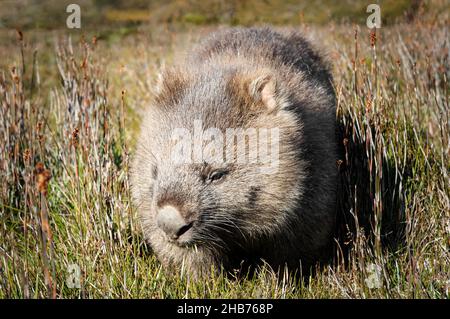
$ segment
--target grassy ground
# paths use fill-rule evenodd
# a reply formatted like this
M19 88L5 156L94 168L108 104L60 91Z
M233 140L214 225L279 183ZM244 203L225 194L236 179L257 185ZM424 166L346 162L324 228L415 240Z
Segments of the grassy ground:
M135 211L130 202L128 169L141 113L150 102L157 72L162 63L171 63L182 50L218 26L141 25L129 37L118 34L97 40L88 31L82 39L75 32L71 41L64 32L43 31L20 34L13 30L1 31L0 61L0 189L0 298L92 297L119 298L178 298L182 297L229 298L448 298L450 294L450 191L449 49L448 20L418 19L414 23L386 26L371 34L366 27L347 24L296 25L328 51L333 67L338 104L337 119L341 129L343 154L340 163L339 227L336 231L336 255L333 262L319 269L316 275L303 282L294 281L288 272L277 274L265 268L250 278L238 279L216 276L201 282L192 281L182 272L175 276L166 274L143 241Z

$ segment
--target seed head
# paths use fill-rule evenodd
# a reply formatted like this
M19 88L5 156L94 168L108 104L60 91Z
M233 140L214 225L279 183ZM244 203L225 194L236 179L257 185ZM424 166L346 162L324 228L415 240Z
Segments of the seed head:
M370 33L370 43L373 48L376 44L377 38L375 29L374 31L373 29Z
M47 193L48 183L51 178L51 172L47 169L45 167L43 163L42 162L38 162L35 167L34 174L35 172L36 180L36 186L38 190L41 194L46 195Z
M77 128L75 128L73 132L72 132L70 144L75 148L78 146L79 142L79 129Z
M24 150L23 155L23 159L24 163L28 165L30 163L31 159L31 153L30 148L29 150L28 148Z

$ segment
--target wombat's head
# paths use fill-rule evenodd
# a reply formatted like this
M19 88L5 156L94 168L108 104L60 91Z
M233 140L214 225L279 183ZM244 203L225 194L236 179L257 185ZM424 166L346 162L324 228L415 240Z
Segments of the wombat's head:
M269 238L276 241L278 234L289 232L289 220L301 192L302 172L304 163L299 157L296 146L301 138L301 125L289 110L289 97L283 91L279 81L269 70L254 70L243 72L238 69L215 68L211 72L211 65L207 71L183 69L164 71L154 105L149 108L143 121L132 171L132 193L141 217L144 233L161 261L167 265L184 265L193 272L209 271L211 266L229 265L232 259L250 257Z

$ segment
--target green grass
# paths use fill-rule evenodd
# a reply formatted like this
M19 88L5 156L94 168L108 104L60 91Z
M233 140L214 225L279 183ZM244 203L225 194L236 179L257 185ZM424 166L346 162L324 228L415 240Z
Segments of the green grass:
M349 25L303 26L311 37L320 40L322 46L328 49L333 68L338 105L337 120L341 129L343 153L340 165L339 226L334 261L303 282L295 281L289 273L277 274L265 267L248 278L237 279L215 274L209 280L195 281L181 271L177 274L166 273L143 240L135 210L130 201L128 170L141 114L150 103L157 72L161 64L173 62L190 44L217 27L191 27L188 31L172 26L143 25L119 41L102 38L94 45L89 34L82 40L75 36L71 42L65 37L57 37L58 48L54 48L47 32L25 33L22 41L15 40L15 33L9 31L0 35L7 40L1 45L0 100L0 276L0 298L181 298L186 297L215 298L448 298L450 294L450 190L449 183L450 153L448 29L444 23L401 24L381 28L371 46L369 29ZM80 289L70 287L70 265L80 267ZM43 163L44 169L36 170L37 163ZM47 181L47 169L52 175Z

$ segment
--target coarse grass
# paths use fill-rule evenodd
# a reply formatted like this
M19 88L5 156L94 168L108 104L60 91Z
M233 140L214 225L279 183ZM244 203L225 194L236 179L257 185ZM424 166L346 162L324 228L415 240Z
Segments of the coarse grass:
M420 19L411 24L400 24L380 28L375 34L366 28L348 24L304 25L298 27L327 50L333 67L342 158L336 165L340 172L339 219L334 260L318 269L315 275L298 282L287 270L277 273L266 267L245 279L213 274L208 280L195 281L182 271L175 275L166 273L143 240L135 210L131 204L128 171L141 114L150 103L157 72L162 63L172 64L179 52L218 26L179 28L170 25L142 26L133 34L118 41L97 40L89 35L72 39L55 34L50 42L45 32L39 36L8 32L1 35L8 40L1 45L0 102L0 298L340 298L448 298L450 294L450 207L449 170L450 166L449 115L449 35L448 20L424 23ZM80 279L79 288L73 286L75 276Z

